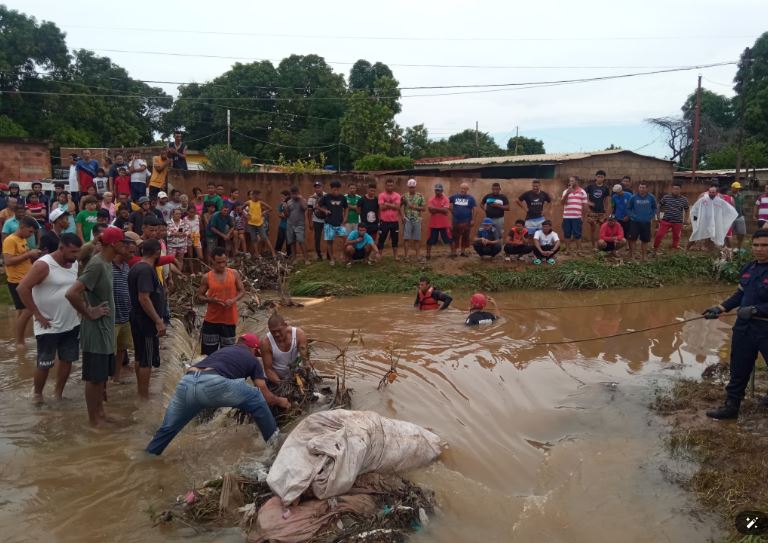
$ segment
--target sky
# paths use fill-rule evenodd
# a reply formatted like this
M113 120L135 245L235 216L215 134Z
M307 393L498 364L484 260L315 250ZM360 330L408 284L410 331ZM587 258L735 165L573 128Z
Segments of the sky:
M275 62L291 54L319 54L338 72L346 74L357 59L388 63L401 86L478 85L562 81L737 61L742 51L768 29L768 3L764 0L696 0L628 2L585 0L574 2L540 0L536 2L432 0L391 0L381 3L328 0L322 2L229 0L164 3L142 0L127 2L90 1L4 0L8 7L57 24L66 34L69 48L88 48L122 66L136 79L193 82L205 82L225 72L236 60L216 57L241 57L241 61L269 59ZM529 88L426 90L403 90L402 109L396 120L403 127L424 123L435 140L474 126L492 135L503 148L518 128L520 135L543 139L547 152L598 151L612 145L664 158L668 153L663 136L644 122L646 118L680 114L680 106L696 87L697 75L703 75L703 88L731 96L735 65L706 68L602 81ZM167 93L176 94L175 85L160 85ZM189 56L146 54L141 52L182 53Z

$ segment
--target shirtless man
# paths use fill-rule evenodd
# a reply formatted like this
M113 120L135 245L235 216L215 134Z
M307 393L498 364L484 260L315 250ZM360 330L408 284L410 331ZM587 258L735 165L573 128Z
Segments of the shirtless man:
M261 351L264 368L269 383L278 384L282 381L291 378L293 365L299 359L302 365L307 364L309 360L308 341L305 333L301 328L289 326L281 315L274 313L268 321L268 332L265 340L261 342Z

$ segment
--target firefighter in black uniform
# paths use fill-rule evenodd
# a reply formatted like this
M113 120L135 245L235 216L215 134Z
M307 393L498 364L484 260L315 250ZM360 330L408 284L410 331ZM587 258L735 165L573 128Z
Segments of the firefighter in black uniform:
M737 419L740 406L759 352L768 363L768 230L758 230L752 237L752 250L755 260L746 265L741 272L738 290L720 305L709 308L704 313L705 319L716 319L720 314L737 308L737 319L733 327L730 364L730 379L726 389L726 401L722 407L706 412L707 416L716 419ZM768 407L768 396L762 400L763 406Z

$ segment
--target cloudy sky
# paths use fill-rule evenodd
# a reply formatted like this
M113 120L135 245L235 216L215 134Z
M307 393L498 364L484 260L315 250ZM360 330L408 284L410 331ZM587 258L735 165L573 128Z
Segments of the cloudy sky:
M696 0L628 2L585 0L578 2L537 2L430 0L391 0L381 3L326 0L322 3L287 0L266 3L242 0L163 2L139 0L128 2L88 1L6 0L8 7L58 24L66 33L69 47L91 49L125 67L136 79L203 82L220 74L236 61L230 57L279 60L291 54L320 54L339 72L347 74L353 62L361 58L388 63L402 87L547 82L642 72L739 60L740 53L768 28L768 3L764 0ZM544 140L547 151L590 151L613 145L663 157L668 152L662 138L642 121L648 117L677 114L687 95L695 89L697 74L702 73L704 87L730 96L735 65L597 82L480 92L475 89L403 91L404 95L429 94L403 98L398 122L405 127L423 122L436 139L476 125L493 135L503 147L518 126L521 134ZM176 94L174 85L162 85L168 93ZM187 57L143 53L183 53Z

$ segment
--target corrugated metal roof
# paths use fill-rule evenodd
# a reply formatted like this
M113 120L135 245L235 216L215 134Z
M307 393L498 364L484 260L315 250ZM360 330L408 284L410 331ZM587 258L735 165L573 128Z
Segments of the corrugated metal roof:
M724 176L735 175L735 169L725 169L721 170L697 170L695 175L704 177L711 176ZM674 173L675 176L682 177L689 177L692 175L692 171L688 170L689 171L678 171ZM749 170L742 169L740 173L742 175L752 174L753 168L749 168ZM754 170L758 172L768 172L768 167L765 168L755 168Z
M467 158L454 160L450 160L428 164L431 166L478 165L476 166L497 165L519 163L536 163L547 162L552 163L583 159L595 156L601 156L618 154L623 153L633 154L639 157L669 162L669 161L655 157L643 155L626 150L612 150L588 152L540 154L528 155L506 156L471 158Z

